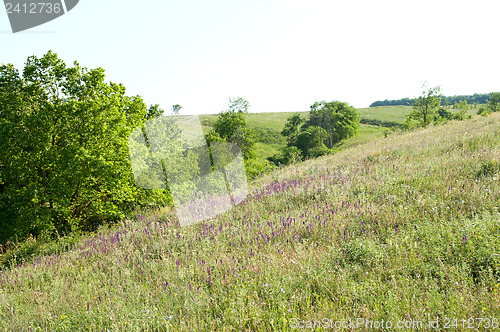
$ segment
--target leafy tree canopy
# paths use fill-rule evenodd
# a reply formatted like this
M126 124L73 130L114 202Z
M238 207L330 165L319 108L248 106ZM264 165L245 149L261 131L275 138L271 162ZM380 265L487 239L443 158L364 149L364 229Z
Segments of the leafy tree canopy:
M280 154L267 159L276 164L289 164L295 162L299 159L304 159L317 157L328 153L335 144L342 140L356 135L359 129L359 113L355 108L345 103L337 101L328 102L323 101L312 104L310 108L309 119L305 121L297 114L289 117L281 133L282 135L287 137L287 148L281 149Z
M281 135L287 137L287 145L290 146L295 142L297 135L299 131L299 126L305 121L301 118L300 113L298 113L288 118L284 128L281 132Z
M419 121L420 126L426 126L432 122L436 114L441 103L440 91L440 87L431 87L427 88L425 85L423 86L424 90L421 96L416 99L413 105L413 110L408 116L409 119L413 119Z
M217 137L228 142L236 143L240 148L245 159L251 159L255 157L255 142L252 131L247 128L247 122L245 116L248 112L249 106L249 102L240 97L235 99L230 98L229 107L227 110L221 112L213 128L214 133L210 133L206 136L209 137L218 138Z
M4 241L16 234L21 237L31 233L35 235L44 231L66 231L92 227L103 222L118 220L137 205L153 204L164 205L172 200L166 191L145 191L135 185L128 154L128 137L134 128L143 124L147 119L163 113L156 104L148 109L140 96L125 96L125 88L122 84L106 83L103 68L87 69L74 62L73 66L68 66L51 51L40 58L29 56L22 74L10 64L0 66L0 178L0 241Z
M496 93L491 93L489 97L488 107L491 112L495 112L500 111L500 92L494 92Z
M344 102L334 101L330 102L322 101L321 102L317 102L312 105L309 119L302 128L304 130L311 126L318 126L326 130L326 134L325 143L328 148L332 148L334 144L344 139L354 136L358 133L360 120L358 111L353 107Z

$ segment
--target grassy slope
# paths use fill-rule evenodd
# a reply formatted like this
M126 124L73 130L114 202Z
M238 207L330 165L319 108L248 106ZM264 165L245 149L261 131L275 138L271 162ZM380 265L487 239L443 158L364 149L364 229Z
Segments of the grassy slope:
M288 330L294 318L346 320L360 318L377 321L420 320L451 318L500 318L500 185L500 113L489 116L415 131L404 135L395 134L326 157L283 169L253 182L251 194L245 203L215 220L184 228L177 227L171 215L144 215L111 230L101 232L75 245L69 253L37 258L32 262L0 273L0 328L14 330L38 327L46 331L110 329L114 331L147 329L200 330Z

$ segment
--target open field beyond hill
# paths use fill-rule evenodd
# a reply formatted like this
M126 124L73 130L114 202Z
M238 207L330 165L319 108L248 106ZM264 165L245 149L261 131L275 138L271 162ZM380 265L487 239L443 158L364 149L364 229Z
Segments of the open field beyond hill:
M500 113L400 134L391 134L334 154L278 170L251 183L251 193L241 205L213 220L180 229L171 212L140 213L109 230L105 228L63 250L44 256L36 254L25 263L0 271L0 328L7 330L75 331L136 331L145 330L218 331L284 331L313 320L331 324L335 321L371 322L410 322L411 330L429 330L429 321L438 321L442 331L450 318L478 330L486 330L485 324L497 324L500 316ZM363 325L348 325L347 330L369 330ZM36 247L32 240L23 246Z

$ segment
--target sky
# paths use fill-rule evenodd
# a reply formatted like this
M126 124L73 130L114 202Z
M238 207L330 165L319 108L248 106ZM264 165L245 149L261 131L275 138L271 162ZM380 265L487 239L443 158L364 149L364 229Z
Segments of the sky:
M250 112L290 112L307 111L313 102L339 100L360 108L367 107L374 101L419 96L426 81L429 86L440 86L443 95L459 95L500 91L500 69L498 35L500 28L500 4L498 0L456 1L434 0L355 0L345 1L323 0L184 0L180 1L158 0L80 0L77 6L62 17L24 32L12 33L7 13L0 13L0 64L13 63L21 72L28 55L40 56L52 50L69 65L76 61L86 68L104 67L107 81L124 84L128 95L140 95L148 105L157 104L168 111L174 103L184 106L180 114L215 114L227 108L230 97L243 97L250 102Z

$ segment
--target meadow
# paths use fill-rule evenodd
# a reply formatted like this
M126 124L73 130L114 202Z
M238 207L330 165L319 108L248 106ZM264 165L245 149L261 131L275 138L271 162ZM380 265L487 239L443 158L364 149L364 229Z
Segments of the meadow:
M499 324L500 311L500 114L450 122L405 133L396 132L384 137L375 127L369 135L375 135L368 141L361 140L332 155L279 169L250 183L250 194L241 205L215 219L180 229L172 211L139 211L120 224L100 228L95 234L60 238L56 243L39 243L31 239L3 255L1 260L11 264L0 271L0 329L9 331L285 331L306 322L349 321L407 322L408 330L425 330L430 321L438 321L442 331L447 321L452 329L490 330ZM364 326L348 325L345 330L369 330ZM327 330L324 326L316 325L316 330Z

